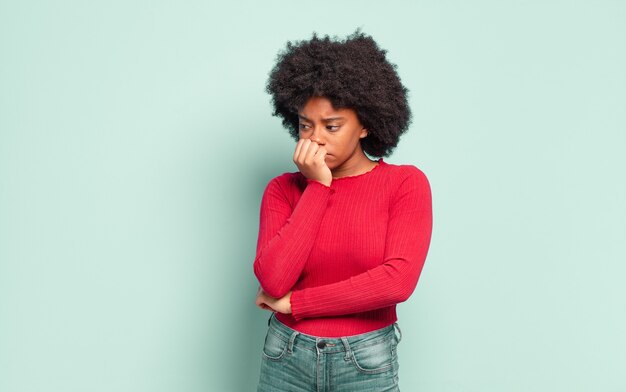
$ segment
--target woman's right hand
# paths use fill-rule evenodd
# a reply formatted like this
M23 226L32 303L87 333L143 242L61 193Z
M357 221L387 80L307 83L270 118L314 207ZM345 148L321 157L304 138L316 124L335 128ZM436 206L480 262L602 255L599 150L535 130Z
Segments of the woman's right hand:
M306 178L318 181L326 186L330 186L332 179L332 173L325 162L326 150L324 146L312 141L309 139L301 139L297 142L294 154L293 159L299 170Z

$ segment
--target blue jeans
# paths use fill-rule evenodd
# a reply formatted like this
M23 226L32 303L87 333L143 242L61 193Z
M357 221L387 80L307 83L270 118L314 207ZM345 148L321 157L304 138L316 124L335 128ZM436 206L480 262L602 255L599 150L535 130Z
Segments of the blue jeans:
M278 321L272 313L269 322L269 327L262 352L261 372L257 392L314 392L349 391L367 392L398 391L398 373L397 346L401 338L401 331L396 324L364 334L338 338L322 338L301 333L290 328ZM398 329L399 337L395 332L394 327Z

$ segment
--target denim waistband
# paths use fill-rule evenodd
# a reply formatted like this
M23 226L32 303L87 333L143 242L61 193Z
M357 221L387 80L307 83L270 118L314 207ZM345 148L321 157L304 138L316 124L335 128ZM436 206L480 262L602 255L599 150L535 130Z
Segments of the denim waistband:
M375 344L381 340L387 339L391 336L396 336L399 342L403 336L397 323L388 326L380 329L365 333L351 336L330 338L310 335L299 332L289 327L277 320L273 312L268 322L270 332L288 343L288 351L292 352L294 346L325 353L342 352L350 353L350 347ZM398 336L394 335L397 328Z

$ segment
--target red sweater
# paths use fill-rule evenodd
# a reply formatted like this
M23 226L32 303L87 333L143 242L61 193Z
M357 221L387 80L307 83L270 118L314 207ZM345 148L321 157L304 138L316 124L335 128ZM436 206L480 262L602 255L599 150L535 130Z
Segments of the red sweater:
M281 297L291 291L292 315L276 314L279 320L294 329L306 334L323 337L336 337L360 334L388 326L397 320L395 305L408 299L416 287L430 244L432 224L431 193L429 183L424 173L414 166L389 164L380 159L379 164L367 173L334 179L330 187L305 177L299 172L283 174L271 180L266 188L261 202L259 234L254 269L255 274L265 292L274 297Z

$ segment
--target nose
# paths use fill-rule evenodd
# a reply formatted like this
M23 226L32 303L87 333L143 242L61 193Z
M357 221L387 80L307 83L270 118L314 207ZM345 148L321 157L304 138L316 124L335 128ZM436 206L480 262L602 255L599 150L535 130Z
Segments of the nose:
M313 133L309 138L310 140L319 144L324 144L323 140L319 137L319 134L317 128L314 128Z

